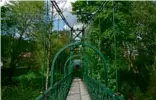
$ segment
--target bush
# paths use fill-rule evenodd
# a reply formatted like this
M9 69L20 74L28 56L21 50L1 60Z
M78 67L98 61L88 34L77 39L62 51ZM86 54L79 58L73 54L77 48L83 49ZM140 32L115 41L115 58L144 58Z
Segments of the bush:
M34 100L34 98L35 98L39 95L40 89L39 88L35 88L31 86L27 86L22 84L18 84L17 86L6 86L2 87L2 100Z
M42 81L42 77L40 73L36 72L29 72L27 73L17 77L14 77L13 80L19 82L15 85L6 86L2 86L2 100L33 100L39 95L42 85L41 87L42 83L41 85Z

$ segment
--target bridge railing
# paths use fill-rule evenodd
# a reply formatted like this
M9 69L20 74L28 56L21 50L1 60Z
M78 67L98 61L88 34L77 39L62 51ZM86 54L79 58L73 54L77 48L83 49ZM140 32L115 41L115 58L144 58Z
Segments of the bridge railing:
M71 83L72 79L72 73L68 75L64 78L58 82L53 85L53 87L47 88L49 89L42 94L38 96L35 100L65 100L67 96Z
M89 75L84 74L83 76L83 80L88 90L89 94L91 98L91 100L123 100L125 99L121 97L112 92L110 89L105 87L104 85L88 76Z

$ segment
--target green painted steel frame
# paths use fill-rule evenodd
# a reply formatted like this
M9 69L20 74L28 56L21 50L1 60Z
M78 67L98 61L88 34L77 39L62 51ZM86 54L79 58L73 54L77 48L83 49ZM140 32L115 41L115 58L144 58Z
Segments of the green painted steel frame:
M72 68L71 70L72 67L70 66L73 66L74 62L70 62L68 66L70 67L70 68L69 72L72 73ZM86 65L86 62L85 63ZM66 77L66 76L65 75L65 77Z
M70 67L75 63L72 62L70 62L69 67ZM85 66L86 69L84 70L88 70L88 66L87 69ZM84 73L82 74L86 74L88 73ZM84 63L87 64L87 62ZM72 73L72 71L69 72ZM65 75L65 77L66 77L66 76Z
M72 55L70 56L69 56L67 60L65 62L63 68L64 66L64 78L67 74L66 71L67 73L66 68L66 67L69 60L71 64L71 61L70 60L75 57L79 57L81 55ZM68 70L69 72L69 67Z
M71 56L67 57L69 58L65 61L64 68L64 78L67 74L66 73L66 68L68 61L69 61L73 58L75 57L79 57L81 55L73 55ZM68 69L69 71L69 68Z
M124 100L124 98L123 97L118 95L112 91L107 87L103 84L102 84L98 81L92 78L85 74L83 74L83 81L85 84L88 90L89 94L91 98L91 100Z
M55 56L52 62L50 76L51 76L50 85L51 86L53 86L54 70L55 63L57 59L57 58L61 53L62 52L67 48L79 45L82 45L90 48L94 50L102 59L103 65L105 71L104 75L105 73L104 77L105 75L105 82L106 88L108 84L107 71L107 67L105 59L103 55L98 49L91 45L86 43L78 42L74 42L76 43L71 43L65 46L58 51Z
M67 73L66 72L66 68L67 64L72 58L77 57L81 57L81 55L75 55L68 57L68 58L65 63L64 66L64 77L66 77ZM86 63L88 60L89 59L85 59ZM88 58L85 56L83 56L83 58ZM70 65L72 62L69 64ZM68 68L68 70L69 70L69 69Z
M37 100L65 100L68 94L69 89L72 81L73 74L71 73L69 73L66 77L62 79L55 84L54 83L53 87L49 87L46 91L41 94L36 98L34 99Z
M76 55L69 56L65 62L64 67L64 77L67 75L66 70L67 63L73 58L76 57L81 57L83 55L78 55L80 54ZM88 61L88 57L87 56L83 56L83 58L87 58Z

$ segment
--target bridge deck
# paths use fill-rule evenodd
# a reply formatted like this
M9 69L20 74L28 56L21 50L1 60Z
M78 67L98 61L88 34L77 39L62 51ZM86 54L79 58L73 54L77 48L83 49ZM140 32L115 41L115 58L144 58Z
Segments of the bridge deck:
M73 79L69 92L67 97L66 100L91 100L87 90L84 84L80 78L76 78L74 79Z

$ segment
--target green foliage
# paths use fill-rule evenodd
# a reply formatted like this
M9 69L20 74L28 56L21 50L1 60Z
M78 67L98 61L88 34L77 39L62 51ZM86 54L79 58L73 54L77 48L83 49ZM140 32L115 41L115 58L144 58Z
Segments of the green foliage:
M31 71L27 73L20 76L17 76L12 79L17 82L19 82L15 84L17 85L14 85L2 86L2 91L1 89L2 95L3 100L34 100L35 97L39 94L40 90L42 77L40 73L38 72L33 72Z
M153 94L155 90L153 88L156 87L152 85L154 81L149 79L156 76L150 76L150 72L155 71L155 65L156 61L155 59L156 55L155 51L156 51L155 45L156 47L156 27L156 14L153 12L156 12L156 4L151 1L143 2L115 1L114 4L115 11L114 15L115 19L115 29L113 32L113 23L112 2L108 2L101 12L97 14L97 15L90 25L86 32L86 38L87 36L86 42L96 46L103 53L106 58L108 66L109 87L115 91L116 86L115 73L116 69L114 66L115 63L114 58L114 35L116 36L117 50L117 58L116 65L118 69L119 77L118 75L120 91L119 92L123 93L126 99L134 97L138 100L146 100L146 98L150 100L155 97L152 95L145 95L148 94ZM103 2L101 1L88 2L88 6L85 2L79 1L72 4L73 13L77 15L80 22L85 22L86 24L86 19L83 17L87 14L83 14L85 13L91 13L96 10ZM104 80L98 77L104 74L104 71L96 65L95 64L93 73L93 77L102 81ZM150 86L152 93L145 93L148 89ZM95 55L94 59L96 64L99 62ZM79 9L83 9L82 13L76 13ZM138 90L132 90L138 86ZM100 75L98 73L101 69Z
M27 68L28 66L31 67L31 65L27 65L25 64L29 64L33 62L33 61L32 59L28 59L25 57L26 58L22 57L25 55L29 55L29 53L34 51L34 47L35 47L33 42L26 40L21 40L20 44L18 48L18 52L19 53L13 54L17 56L16 59L18 62L16 62L17 67L21 66L22 67L26 66ZM12 46L11 45L12 40L9 39L12 37L5 35L1 35L1 39L2 45L1 44L2 50L1 54L2 58L3 66L5 68L9 68L9 62L10 64L12 54L11 51L12 47L11 49ZM18 39L15 38L14 41L13 45L17 45L18 43Z
M20 84L16 86L6 86L2 87L1 91L2 93L2 99L5 100L34 100L35 97L39 94L40 90L40 89L29 86L24 86L21 84Z
M89 43L93 45L99 49L104 55L107 61L106 63L108 67L108 74L109 88L115 91L116 89L116 72L115 74L116 69L115 65L116 64L118 70L119 76L119 91L123 94L126 99L130 98L134 98L137 100L154 100L156 92L155 80L156 76L155 71L156 67L156 33L156 13L156 2L127 2L115 1L115 29L113 32L112 15L112 2L108 2L105 7L95 18L89 26L89 27L86 31L85 42ZM39 2L31 1L20 1L12 3L15 5L9 5L2 7L1 11L2 19L2 33L1 37L2 41L2 60L4 68L10 68L10 72L8 73L9 81L15 81L17 85L6 86L2 86L2 98L5 100L29 100L33 99L38 95L41 88L41 83L42 77L45 83L46 77L49 77L49 73L51 63L53 58L57 51L65 45L69 43L69 34L65 31L56 32L52 32L52 28L51 21L47 22L44 14L45 9L44 6L44 1ZM88 58L84 58L90 62L84 65L88 67L88 72L94 79L99 80L104 84L104 69L100 66L102 66L101 60L98 55L95 55L94 51L85 48L85 51L83 52ZM88 2L88 6L85 2L81 1L77 1L74 3L72 3L72 9L74 14L77 14L79 23L80 22L88 23L88 17L83 13L88 14L94 12L101 5L102 1L96 1ZM57 60L57 64L55 72L55 82L56 82L63 78L62 71L63 73L62 66L68 56L69 50L65 50ZM17 67L25 67L29 68L29 72L20 76L16 76ZM114 36L116 36L117 50L117 59L115 64L114 58Z
M28 85L38 85L40 83L41 79L43 76L40 76L42 75L38 72L33 72L31 71L27 73L13 78L18 81L20 82L18 83L20 83L27 86Z
M27 52L27 53L32 52L33 44L29 43L29 42L33 42L29 39L30 40L25 40L29 38L28 36L30 35L32 31L32 27L34 27L35 23L37 23L43 12L43 2L35 2L25 1L23 2L13 2L13 5L9 5L2 7L2 35L3 33L2 41L3 45L2 46L3 49L2 53L2 59L4 59L6 64L5 67L13 68L13 69L18 66L16 66L20 58L19 55L20 55ZM12 77L13 72L12 74L11 72L9 76ZM6 39L3 39L4 38Z
M61 80L62 78L63 80L63 74L57 73L55 73L55 79L56 77L55 81L57 82Z
M45 88L46 78L46 76L49 77L49 74L46 73L50 71L48 68L51 66L52 60L57 51L69 42L69 37L66 31L62 31L58 32L61 34L52 31L53 26L52 28L51 20L47 22L44 14L45 10L44 5L44 1L20 1L16 2L13 2L13 5L9 5L2 7L2 33L1 37L2 41L2 60L3 64L2 68L9 68L8 72L5 73L3 83L7 81L10 85L6 84L2 86L2 98L5 100L30 100L35 98L39 93L41 89L41 88ZM17 67L23 68L28 68L28 73L18 72ZM60 80L62 78L61 71L59 70L58 71L57 71L59 74L56 75L56 81ZM62 59L63 60L68 56L67 52L64 52L64 57L58 59L58 63L59 62L63 63ZM58 69L60 69L63 66L59 66ZM42 77L43 79L43 85L42 82ZM20 73L20 75L18 74L16 73Z

